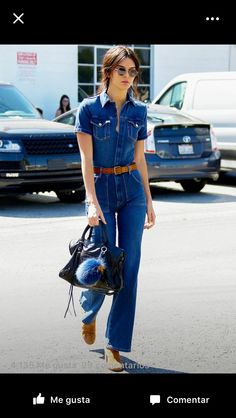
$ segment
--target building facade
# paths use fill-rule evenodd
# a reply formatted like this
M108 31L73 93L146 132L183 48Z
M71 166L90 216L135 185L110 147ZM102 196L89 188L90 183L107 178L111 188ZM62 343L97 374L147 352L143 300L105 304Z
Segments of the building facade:
M59 105L60 97L64 94L70 96L71 108L76 107L81 100L87 95L95 95L99 85L102 60L104 54L112 45L30 45L0 45L0 81L10 82L16 85L31 101L34 105L41 108L45 118L52 120ZM141 66L141 78L139 86L140 100L152 100L170 79L181 73L207 71L236 71L236 45L133 45L128 45L137 53Z

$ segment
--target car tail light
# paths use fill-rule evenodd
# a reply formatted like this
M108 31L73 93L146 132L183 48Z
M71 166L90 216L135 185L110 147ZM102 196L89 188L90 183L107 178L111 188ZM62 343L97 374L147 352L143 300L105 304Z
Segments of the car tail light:
M210 129L210 134L211 140L212 150L214 151L218 151L219 149L216 136L212 127Z
M145 141L145 153L154 153L156 152L154 134L154 128L150 128L148 127L147 137Z

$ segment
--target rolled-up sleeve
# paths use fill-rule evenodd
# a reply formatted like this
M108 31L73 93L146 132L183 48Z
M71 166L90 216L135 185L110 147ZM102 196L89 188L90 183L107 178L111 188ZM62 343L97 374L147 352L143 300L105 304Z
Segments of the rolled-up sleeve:
M90 121L91 120L89 108L89 107L87 102L85 98L81 103L77 111L75 125L74 132L81 132L86 133L92 135L92 129Z
M147 108L145 105L144 110L144 115L143 124L141 128L138 133L138 137L137 140L143 140L147 138Z

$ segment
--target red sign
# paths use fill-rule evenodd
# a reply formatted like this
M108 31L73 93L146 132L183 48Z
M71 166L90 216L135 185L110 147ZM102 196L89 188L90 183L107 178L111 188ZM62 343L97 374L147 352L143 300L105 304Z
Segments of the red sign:
M17 52L17 64L33 65L37 65L37 53L29 52Z

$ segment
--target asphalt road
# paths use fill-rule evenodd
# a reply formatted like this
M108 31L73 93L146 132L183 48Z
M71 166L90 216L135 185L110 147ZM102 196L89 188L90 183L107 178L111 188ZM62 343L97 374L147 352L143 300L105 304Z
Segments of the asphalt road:
M174 183L162 183L152 188L154 204L157 215L157 227L144 232L142 260L139 277L138 299L132 353L122 353L126 368L125 373L236 373L236 182L223 182L207 185L201 193L195 195L183 192L181 186ZM58 272L68 259L68 241L80 236L86 223L83 204L68 205L60 203L53 193L42 195L24 196L20 198L0 198L0 226L1 230L0 251L1 256L0 333L0 373L107 373L103 359L104 334L111 298L107 297L98 316L97 339L93 346L86 346L80 336L80 322L81 314L78 301L79 289L75 289L75 304L77 316L69 315L63 318L68 300L68 284L58 277Z

